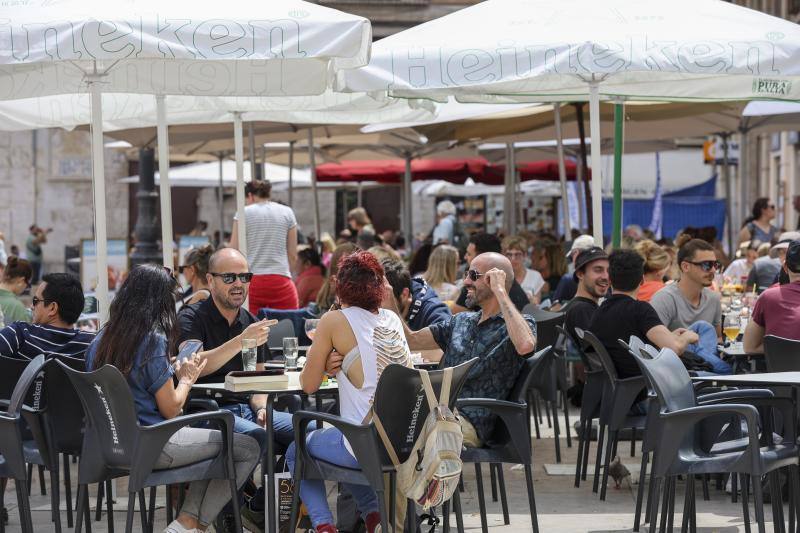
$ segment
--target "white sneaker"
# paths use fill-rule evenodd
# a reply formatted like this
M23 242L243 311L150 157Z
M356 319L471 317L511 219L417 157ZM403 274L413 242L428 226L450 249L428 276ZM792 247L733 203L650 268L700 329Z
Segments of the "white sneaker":
M164 533L202 533L197 528L187 529L176 519L171 523L164 529Z

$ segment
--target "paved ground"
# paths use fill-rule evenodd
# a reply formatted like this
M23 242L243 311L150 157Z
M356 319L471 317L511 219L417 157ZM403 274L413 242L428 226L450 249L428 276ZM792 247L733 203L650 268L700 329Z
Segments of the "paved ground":
M553 433L544 430L541 441L533 439L535 467L534 478L540 528L541 533L558 532L617 532L632 531L636 486L624 482L622 489L609 488L607 501L603 502L591 491L591 483L583 484L577 490L573 485L573 477L569 475L549 475L546 470L556 472ZM531 531L527 502L524 471L505 465L505 478L508 489L511 525L503 526L500 503L487 502L489 531L498 533ZM699 531L706 533L714 532L729 533L744 531L740 504L731 504L729 495L712 487L710 501L697 501ZM465 464L465 493L461 495L465 513L465 529L472 532L480 531L480 524L474 467ZM39 495L39 481L34 479L32 502L34 524L37 533L54 530L49 518L49 497ZM10 515L9 532L20 532L13 483L9 483L5 496ZM564 469L574 471L576 443L569 449L562 438ZM124 515L125 501L121 500L114 506L121 511L115 513L115 531L124 531ZM165 525L163 506L156 513L156 531L160 531ZM94 532L107 532L105 513L101 521L92 523ZM679 485L675 508L682 508L683 486ZM623 457L623 463L638 466L640 457ZM490 500L488 470L484 468L484 485ZM676 528L680 526L680 512L675 517ZM62 511L62 519L66 526L66 513ZM455 520L451 517L451 526L455 528ZM621 450L628 450L628 446L620 446ZM159 493L159 500L163 502L163 494ZM696 493L701 494L699 484ZM768 520L771 513L766 509Z

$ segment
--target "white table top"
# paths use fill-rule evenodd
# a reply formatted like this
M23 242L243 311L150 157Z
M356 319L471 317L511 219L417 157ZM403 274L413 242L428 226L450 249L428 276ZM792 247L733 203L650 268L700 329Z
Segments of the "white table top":
M715 376L692 377L692 380L697 381L736 384L769 385L789 385L800 386L800 372L774 372L772 373L746 374Z

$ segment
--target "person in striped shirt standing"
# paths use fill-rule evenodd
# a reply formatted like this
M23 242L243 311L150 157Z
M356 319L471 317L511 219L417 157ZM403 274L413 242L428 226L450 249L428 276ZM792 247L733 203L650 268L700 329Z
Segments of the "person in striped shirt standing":
M73 329L84 307L84 296L80 281L74 276L64 273L52 273L44 276L36 289L32 304L33 323L21 322L13 322L0 331L0 355L13 358L32 359L42 353L49 357L55 355L62 355L83 359L87 348L94 338L94 334Z

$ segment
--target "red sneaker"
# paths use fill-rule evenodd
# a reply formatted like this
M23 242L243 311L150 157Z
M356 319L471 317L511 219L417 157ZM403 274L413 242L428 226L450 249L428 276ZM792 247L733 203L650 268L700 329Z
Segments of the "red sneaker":
M332 524L327 523L329 524L323 524L316 527L315 530L316 533L338 533L338 531L336 527Z
M379 512L370 512L365 518L365 522L367 533L381 533L382 530L381 525L381 516Z

